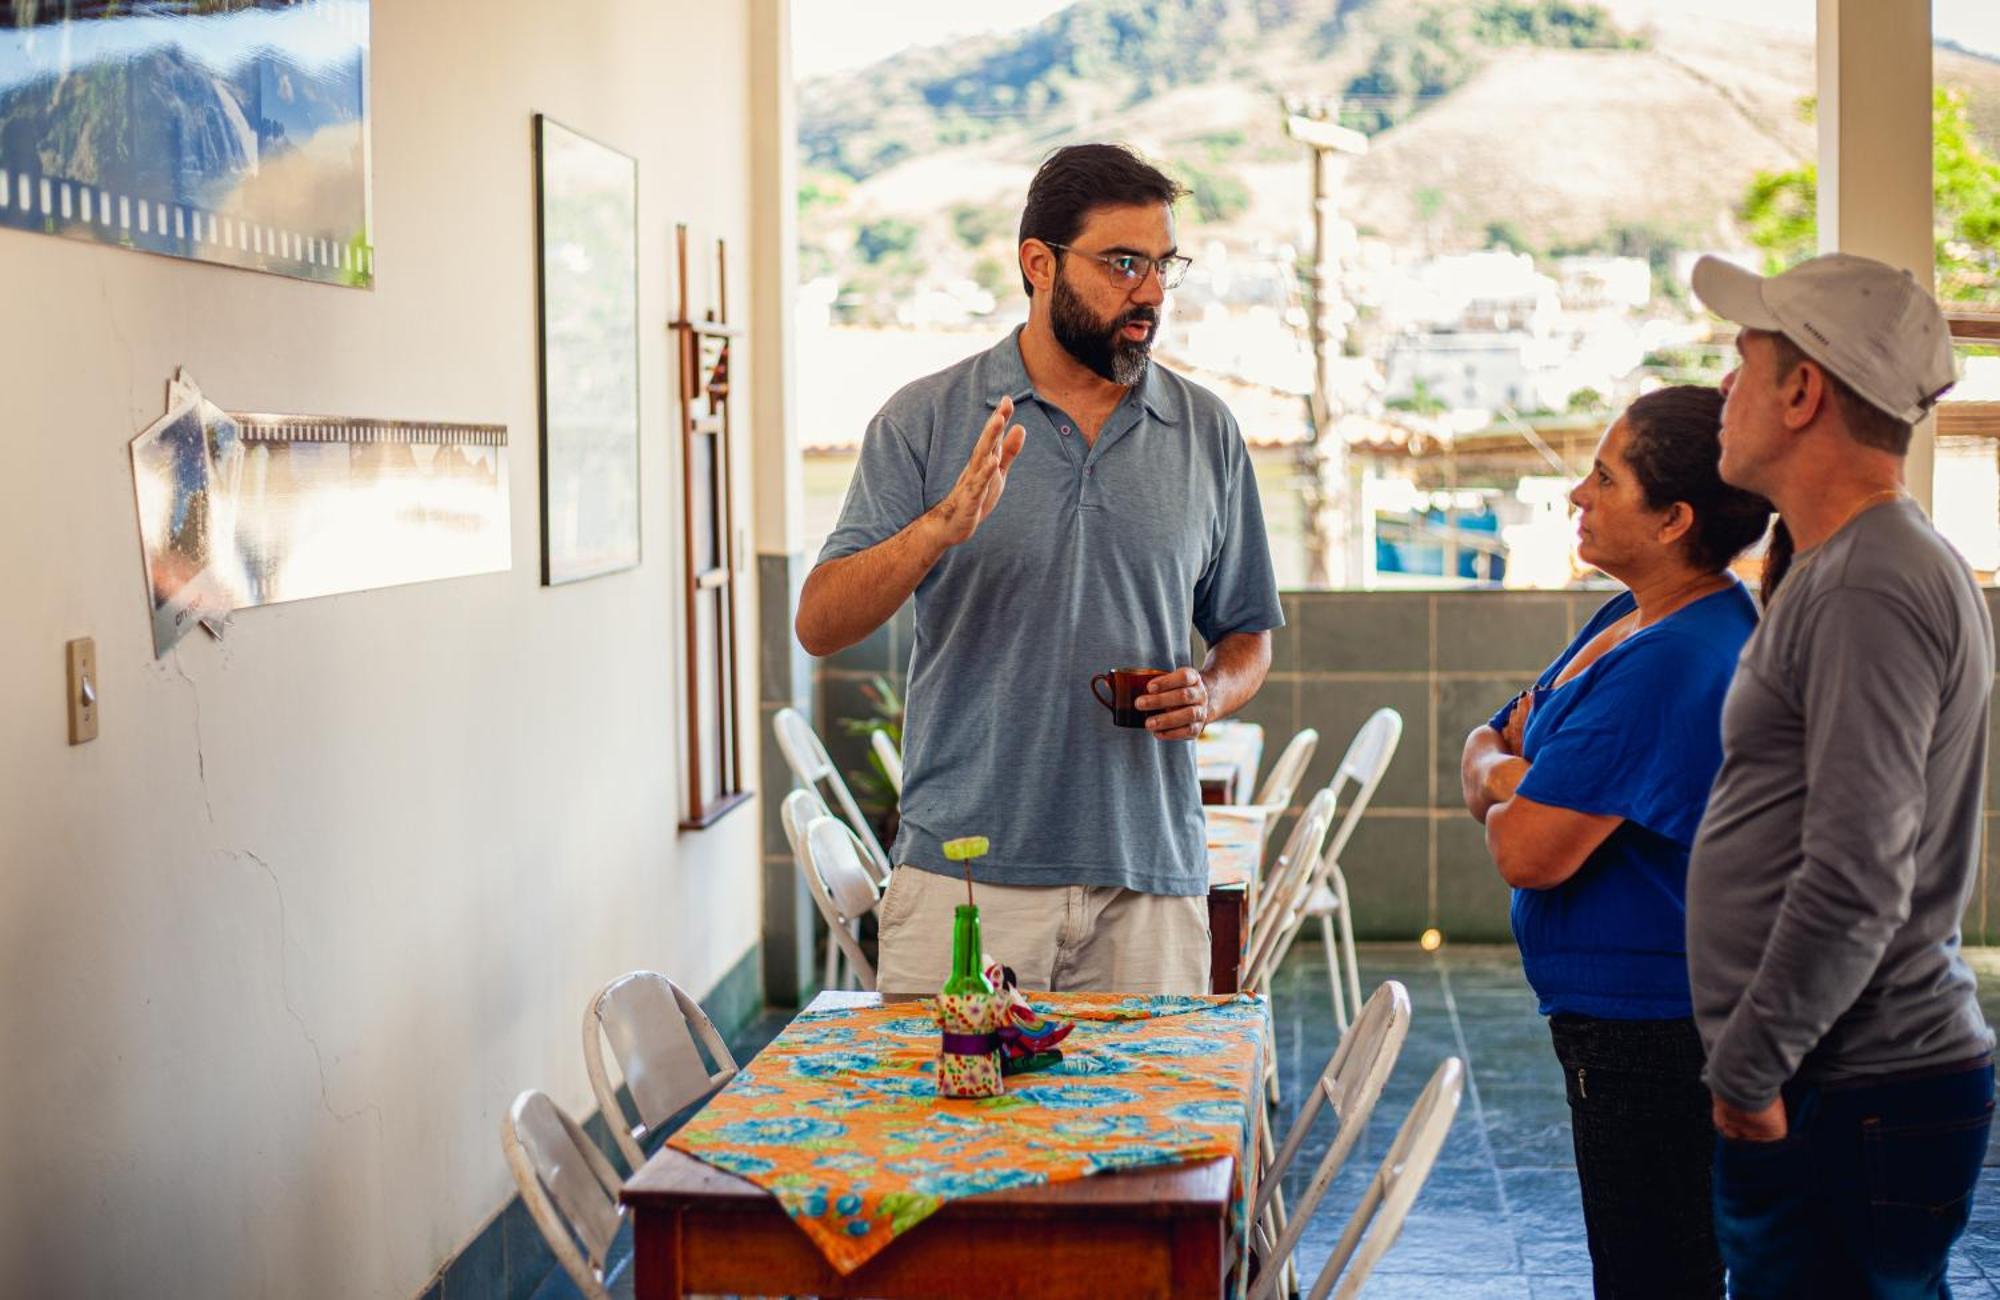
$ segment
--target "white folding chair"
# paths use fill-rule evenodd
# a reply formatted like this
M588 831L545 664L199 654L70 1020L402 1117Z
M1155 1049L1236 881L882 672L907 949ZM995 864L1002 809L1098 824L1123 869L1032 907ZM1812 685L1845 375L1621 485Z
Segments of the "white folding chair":
M862 844L869 874L880 884L886 884L891 868L887 855L813 728L797 710L787 707L777 711L772 719L776 740L796 780L805 788L817 792L823 782L832 789L834 804Z
M797 867L829 932L821 984L826 989L845 989L852 978L858 981L858 974L845 971L849 946L833 935L833 931L842 931L858 951L859 944L859 921L840 922L840 914L810 853L806 835L807 826L824 817L840 824L815 792L801 789L787 795L781 806L781 821Z
M832 815L824 801L815 791L808 789L794 789L786 795L781 803L781 824L789 846L797 860L803 865L803 829L815 817Z
M828 922L832 942L845 956L849 974L859 989L872 992L876 987L876 973L859 942L860 918L875 909L881 898L880 888L865 868L862 846L847 826L831 815L821 815L806 824L803 834L810 883L818 885L813 894ZM846 987L845 980L829 987Z
M574 1121L543 1092L531 1089L520 1094L502 1121L502 1150L528 1211L565 1272L587 1300L612 1300L605 1269L606 1257L626 1212L617 1199L621 1181L609 1160ZM616 1292L629 1296L632 1273L627 1269Z
M873 751L879 760L896 794L900 797L903 787L903 766L900 752L885 730L877 729L871 733L870 741Z
M1265 1266L1251 1292L1251 1300L1269 1300L1278 1293L1285 1269L1318 1205L1366 1129L1366 1125L1397 1062L1412 1019L1408 989L1393 979L1379 986L1339 1042L1316 1086L1304 1099L1282 1147L1262 1165L1254 1194L1250 1223L1262 1226L1268 1215L1276 1230L1275 1244L1266 1241L1262 1252ZM1330 1105L1338 1126L1331 1143L1287 1219L1281 1189L1286 1174L1310 1134L1323 1104Z
M1263 815L1262 828L1266 843L1272 829L1289 809L1298 787L1317 748L1318 732L1306 727L1294 735L1271 768L1252 803L1243 805L1219 805L1214 810L1227 815L1231 809L1240 808L1259 812Z
M1315 794L1257 889L1249 923L1249 934L1238 988L1247 993L1265 993L1268 980L1292 934L1299 925L1307 892L1321 855L1321 847L1332 824L1336 798L1331 789L1322 789Z
M1329 786L1337 797L1352 782L1355 793L1321 857L1320 866L1308 889L1302 919L1317 919L1327 962L1330 994L1338 1028L1347 1029L1349 1006L1360 1006L1360 984L1349 892L1339 859L1397 750L1403 724L1398 711L1386 707L1377 710L1356 733ZM1275 960L1280 964L1298 932L1294 930ZM1336 945L1335 921L1339 931Z
M588 1076L602 1115L631 1171L636 1172L645 1161L644 1139L659 1126L727 1084L738 1068L725 1042L697 1001L667 977L651 971L635 971L614 979L589 1001L583 1019L583 1047ZM623 1108L607 1071L603 1048L607 1039L637 1114L637 1123Z
M1319 738L1316 729L1306 727L1294 735L1273 765L1257 794L1253 804L1268 810L1273 819L1287 811L1315 752Z
M1443 1145L1458 1108L1463 1088L1463 1063L1456 1057L1447 1057L1438 1067L1409 1113L1314 1284L1308 1300L1324 1300L1330 1293L1343 1300L1359 1295L1370 1273L1392 1246Z

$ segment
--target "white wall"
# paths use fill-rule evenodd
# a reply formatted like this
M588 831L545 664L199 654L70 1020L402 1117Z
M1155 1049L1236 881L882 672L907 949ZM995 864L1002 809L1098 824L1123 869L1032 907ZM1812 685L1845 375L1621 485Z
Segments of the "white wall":
M9 557L0 674L0 1295L409 1297L512 1193L498 1147L499 1118L519 1088L542 1085L579 1114L591 1109L577 1044L582 1002L609 975L647 965L707 990L756 940L757 811L745 808L703 835L679 835L678 492L668 337L671 221L683 218L738 249L734 305L747 304L747 1L552 5L513 0L377 0L373 34L373 138L379 289L360 292L0 231L0 376L7 392L0 541ZM164 662L152 659L126 443L160 412L167 377L184 363L222 404L240 409L506 422L511 436L513 571L244 612L223 646L197 632ZM556 590L539 587L531 114L539 109L640 158L644 563L639 570ZM102 738L66 746L62 642L95 636L101 666ZM738 661L757 664L753 626Z

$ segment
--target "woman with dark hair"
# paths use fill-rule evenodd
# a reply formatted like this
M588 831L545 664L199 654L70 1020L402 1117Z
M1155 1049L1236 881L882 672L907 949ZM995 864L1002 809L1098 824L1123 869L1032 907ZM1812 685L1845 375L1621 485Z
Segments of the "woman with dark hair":
M1675 386L1641 397L1604 433L1590 470L1574 490L1581 558L1623 585L1533 685L1467 738L1462 764L1463 794L1503 878L1513 887L1512 927L1564 1074L1597 1296L1720 1297L1723 1281L1710 1204L1711 1104L1701 1077L1703 1053L1692 1018L1685 950L1685 888L1689 851L1721 759L1720 712L1740 650L1756 624L1756 606L1727 566L1764 533L1772 508L1763 499L1723 484L1717 473L1722 396L1713 389Z

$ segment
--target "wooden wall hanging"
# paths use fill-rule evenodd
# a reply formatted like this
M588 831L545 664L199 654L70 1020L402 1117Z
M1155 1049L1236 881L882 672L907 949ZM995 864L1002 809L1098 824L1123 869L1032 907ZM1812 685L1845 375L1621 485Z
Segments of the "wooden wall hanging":
M743 787L739 706L736 537L733 513L730 395L730 349L743 331L727 322L726 246L716 241L715 305L699 321L689 314L688 227L677 225L678 315L671 325L678 343L679 401L682 458L685 600L687 807L682 829L705 829L751 797Z

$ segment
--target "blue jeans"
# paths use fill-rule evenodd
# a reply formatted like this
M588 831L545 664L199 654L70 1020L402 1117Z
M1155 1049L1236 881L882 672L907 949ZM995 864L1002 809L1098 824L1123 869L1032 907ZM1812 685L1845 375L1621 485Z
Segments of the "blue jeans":
M1995 1076L1991 1060L1880 1082L1787 1086L1783 1092L1789 1121L1787 1137L1771 1144L1717 1139L1714 1179L1716 1236L1736 1300L1774 1300L1792 1297L1950 1297L1945 1275L1948 1251L1967 1223L1993 1117Z

